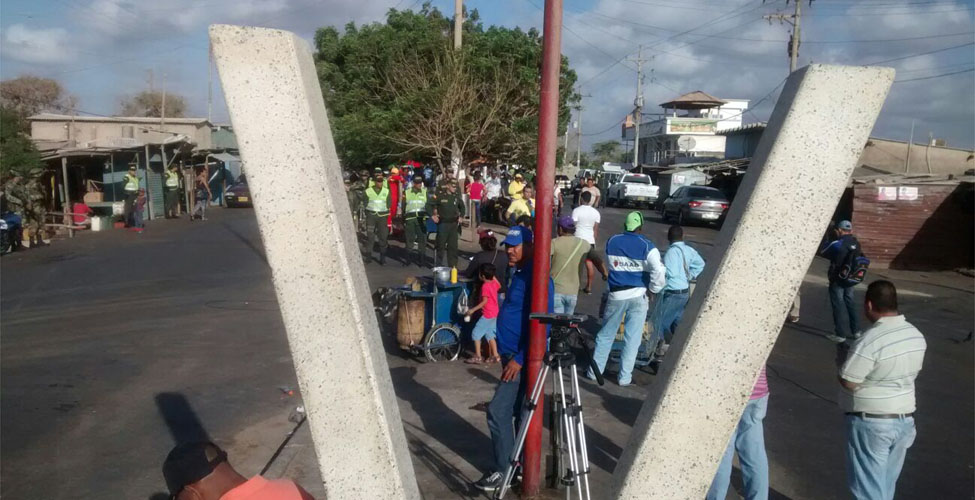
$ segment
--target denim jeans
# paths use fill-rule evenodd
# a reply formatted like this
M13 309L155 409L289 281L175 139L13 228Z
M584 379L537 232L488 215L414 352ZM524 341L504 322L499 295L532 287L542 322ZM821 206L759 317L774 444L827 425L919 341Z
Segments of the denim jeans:
M577 295L554 293L554 301L553 312L556 314L565 314L570 315L574 313L577 303Z
M730 441L709 490L706 497L707 500L725 500L730 481L733 457L737 450L744 486L744 499L749 500L764 500L768 499L769 481L768 461L764 441L763 419L766 415L769 395L749 401Z
M651 316L653 330L649 347L651 350L655 349L660 340L664 340L667 345L671 343L675 331L682 318L683 313L689 298L689 293L674 293L671 291L665 290L658 295L654 310Z
M631 299L619 300L608 299L604 314L604 324L596 336L596 344L593 357L600 372L604 372L618 330L625 317L624 336L624 346L621 358L618 382L622 385L626 385L632 382L632 373L639 349L642 342L643 330L649 305L645 294ZM594 375L590 367L588 375L592 379Z
M523 366L518 376L514 380L507 382L500 381L494 395L487 408L487 422L492 440L495 463L495 472L504 473L509 464L515 444L515 434L520 417L522 403L525 397L525 384L528 378L522 376L526 368ZM510 361L510 356L504 356L502 367Z
M855 302L853 286L843 286L834 283L830 283L828 289L834 323L835 335L842 337L851 338L859 331L859 313ZM850 330L850 335L844 334L844 326L848 323Z
M473 200L473 212L472 217L474 220L474 226L476 227L480 225L481 221L481 200Z
M907 450L914 443L916 432L913 417L882 419L847 415L845 423L847 439L846 458L847 480L853 499L890 500L894 498L895 487L905 459Z

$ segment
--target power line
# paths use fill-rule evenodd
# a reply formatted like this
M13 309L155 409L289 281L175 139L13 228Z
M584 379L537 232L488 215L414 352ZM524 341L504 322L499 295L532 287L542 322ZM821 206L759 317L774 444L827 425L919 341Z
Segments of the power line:
M964 44L933 50L909 55L878 61L867 63L867 65L875 65L887 63L930 54L942 52L959 48L968 46L975 45L975 42L969 42Z
M965 70L957 71L930 76L901 80L896 80L892 83L901 83L933 79L971 72L975 71L975 68L970 68Z

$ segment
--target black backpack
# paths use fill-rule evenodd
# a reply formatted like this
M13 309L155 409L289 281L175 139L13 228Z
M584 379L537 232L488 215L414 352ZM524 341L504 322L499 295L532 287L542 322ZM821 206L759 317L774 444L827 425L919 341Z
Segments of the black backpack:
M851 286L856 285L864 281L868 269L870 264L870 259L865 256L858 241L854 239L854 248L848 251L844 260L837 269L837 277L840 284Z

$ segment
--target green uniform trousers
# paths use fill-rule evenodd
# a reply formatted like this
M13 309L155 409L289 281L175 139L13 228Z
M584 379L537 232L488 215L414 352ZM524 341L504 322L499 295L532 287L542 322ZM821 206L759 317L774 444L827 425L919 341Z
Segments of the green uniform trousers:
M457 221L451 222L445 222L441 221L438 225L437 241L438 259L442 259L441 256L446 255L446 259L448 267L456 267L458 258L459 229L459 225Z
M170 188L166 188L164 192L165 212L165 217L169 218L172 217L176 217L177 208L179 197L179 191L177 187L176 189Z
M425 257L427 235L426 235L423 218L415 216L412 217L408 216L405 220L405 248L408 255L415 250L420 258Z
M378 238L379 246L379 251L381 256L385 254L388 244L389 229L387 223L388 213L367 212L366 221L367 244L366 249L367 255L371 255L376 241Z

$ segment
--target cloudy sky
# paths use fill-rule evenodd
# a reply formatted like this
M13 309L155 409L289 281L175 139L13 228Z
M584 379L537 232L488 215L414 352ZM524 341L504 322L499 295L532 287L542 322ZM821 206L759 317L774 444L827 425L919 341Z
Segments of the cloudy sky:
M207 116L207 24L222 23L257 25L293 30L310 40L316 27L380 21L390 8L418 8L421 0L4 0L0 12L0 77L5 79L28 73L58 79L78 99L81 112L113 115L121 98L148 87L151 73L154 85L186 96L192 115ZM786 48L789 26L762 19L765 14L791 13L794 5L783 0L565 0L563 51L578 74L584 99L584 145L619 137L619 120L631 110L636 88L635 56L639 45L644 46L646 112L660 112L656 105L684 92L702 90L719 97L752 99L753 109L744 116L747 122L767 119L788 70ZM954 146L970 148L975 144L975 9L974 0L818 0L803 4L801 63L884 64L897 68L897 80L874 131L874 136L906 140L914 120L916 142L923 142L930 133ZM541 28L541 0L465 0L468 9L478 9L485 24ZM213 121L226 121L228 116L218 85L214 84ZM454 9L452 0L436 0L430 3L449 14Z

